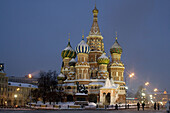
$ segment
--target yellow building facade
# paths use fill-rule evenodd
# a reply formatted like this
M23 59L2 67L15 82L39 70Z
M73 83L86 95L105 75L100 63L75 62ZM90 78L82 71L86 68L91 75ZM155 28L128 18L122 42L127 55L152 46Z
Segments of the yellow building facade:
M14 106L25 106L29 101L30 103L30 98L29 98L31 94L31 90L33 90L37 88L37 86L35 85L25 83L11 82L8 81L8 77L7 77L5 72L4 71L4 64L0 63L0 106L9 106L13 107Z

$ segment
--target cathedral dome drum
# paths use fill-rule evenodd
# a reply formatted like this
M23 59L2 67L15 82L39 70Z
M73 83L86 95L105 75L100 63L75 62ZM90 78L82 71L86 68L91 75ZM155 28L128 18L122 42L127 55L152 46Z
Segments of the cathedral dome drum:
M69 62L69 66L75 66L76 62L74 58L72 58Z
M70 39L67 46L62 52L61 55L63 59L67 57L70 58L75 58L76 57L76 53L72 48L70 44Z
M109 64L110 61L108 57L103 53L98 59L97 62L100 64Z
M78 44L76 48L76 52L77 54L82 53L86 53L87 55L90 51L90 48L88 44L86 44L86 42L84 40L84 35L82 38L82 41Z
M112 46L110 50L111 55L112 53L116 53L121 54L122 53L122 49L117 40L117 37L116 40Z

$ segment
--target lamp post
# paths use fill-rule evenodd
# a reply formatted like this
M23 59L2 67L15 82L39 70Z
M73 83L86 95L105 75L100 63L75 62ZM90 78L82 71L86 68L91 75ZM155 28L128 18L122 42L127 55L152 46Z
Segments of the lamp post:
M15 100L14 101L14 105L16 108L16 98L18 97L16 93L14 96Z
M30 98L29 96L30 100L30 109L31 107L32 98L31 93L31 87L33 86L29 85L30 89ZM32 79L33 75L32 77L32 74L28 74L28 78L31 79Z
M128 87L126 85L125 90L125 94L126 92L125 97L125 110L126 108L127 100L126 99L127 95L127 91ZM130 73L132 74L129 74L129 76L125 76L125 84L126 82L127 77L132 78L134 77L134 73Z

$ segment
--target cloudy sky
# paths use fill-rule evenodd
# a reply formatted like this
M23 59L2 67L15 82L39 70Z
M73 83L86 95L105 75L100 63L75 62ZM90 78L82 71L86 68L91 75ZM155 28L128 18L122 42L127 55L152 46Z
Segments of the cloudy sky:
M56 70L59 74L62 60L61 55L62 50L66 47L68 39L68 34L70 32L71 44L74 49L81 40L82 30L84 30L86 36L88 36L93 20L92 12L95 2L94 0L21 0L0 0L0 62L5 63L5 70L8 76L23 76L30 73L34 75L38 74L39 70L49 71L50 70ZM109 50L115 40L115 31L118 31L118 41L123 49L122 59L125 65L125 77L131 72L135 72L135 77L132 79L127 79L128 83L130 87L138 86L144 84L144 82L149 81L150 85L148 89L158 88L160 90L164 90L166 89L170 91L170 48L170 1L168 0L96 0L96 5L99 11L98 19L99 26L103 37L104 37L105 50L108 56L110 54Z

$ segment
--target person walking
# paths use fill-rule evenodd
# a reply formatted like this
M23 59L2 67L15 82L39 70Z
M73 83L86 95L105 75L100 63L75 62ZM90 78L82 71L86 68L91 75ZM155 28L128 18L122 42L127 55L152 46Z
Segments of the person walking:
M167 113L170 113L170 101L167 101L166 105L165 105Z
M144 112L145 103L143 101L142 106Z
M115 105L115 110L118 110L118 104Z
M156 110L156 101L154 104L154 110Z
M159 104L159 102L157 105L158 111L160 107Z
M139 112L140 107L140 103L138 101L137 105L137 109Z

